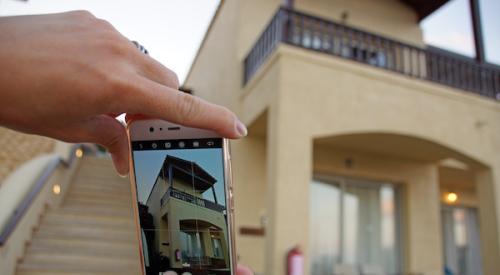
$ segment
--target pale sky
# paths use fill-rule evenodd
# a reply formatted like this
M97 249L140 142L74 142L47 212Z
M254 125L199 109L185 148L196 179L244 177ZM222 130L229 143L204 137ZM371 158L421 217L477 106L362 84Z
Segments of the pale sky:
M472 24L470 15L469 0L452 0L424 20L421 24L424 35L424 39L427 43L463 54L471 57L475 56ZM500 12L500 0L479 0L482 20L483 33L486 55L486 59L492 63L500 64L500 18L497 13Z
M131 39L138 41L149 50L150 55L177 73L181 83L185 80L187 73L210 22L219 3L219 0L103 0L30 0L26 2L18 0L0 0L0 15L13 15L50 13L81 9L88 10L98 17L106 20L113 24L118 30ZM452 0L442 8L424 20L421 25L424 33L424 38L427 43L474 57L474 50L468 4L469 0ZM497 14L500 9L500 0L480 0L483 24L487 58L490 62L500 64L500 19Z

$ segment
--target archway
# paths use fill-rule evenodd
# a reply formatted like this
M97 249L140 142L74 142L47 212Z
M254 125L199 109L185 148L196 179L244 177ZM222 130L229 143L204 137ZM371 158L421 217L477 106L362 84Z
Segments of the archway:
M394 133L374 132L360 132L317 138L313 140L312 182L310 192L310 214L311 220L310 233L311 268L312 274L348 272L357 270L366 273L408 272L437 273L457 267L451 265L457 259L450 259L450 238L443 238L443 235L452 234L453 229L442 225L441 210L445 205L477 210L479 214L478 223L471 226L477 230L477 238L469 237L469 243L461 243L462 247L467 245L481 251L484 256L481 262L477 257L467 258L470 270L482 270L483 266L490 270L497 264L487 255L498 254L498 248L490 244L498 241L494 210L495 198L489 191L494 183L486 175L490 172L487 166L458 150L421 137ZM324 229L327 219L336 219L329 231L338 238L327 237ZM444 199L449 192L459 197L456 201L448 202ZM320 216L313 211L323 211ZM315 221L315 217L321 217L321 221ZM389 252L388 243L392 245ZM325 196L328 191L331 195Z

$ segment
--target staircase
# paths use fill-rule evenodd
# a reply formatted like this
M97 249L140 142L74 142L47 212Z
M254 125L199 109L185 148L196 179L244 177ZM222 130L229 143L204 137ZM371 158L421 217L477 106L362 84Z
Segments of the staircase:
M72 182L61 206L56 209L52 208L47 211L28 246L24 257L18 264L16 275L110 275L125 274L136 275L140 274L139 250L137 241L131 201L130 184L128 179L117 176L110 159L103 158L85 157L81 161Z

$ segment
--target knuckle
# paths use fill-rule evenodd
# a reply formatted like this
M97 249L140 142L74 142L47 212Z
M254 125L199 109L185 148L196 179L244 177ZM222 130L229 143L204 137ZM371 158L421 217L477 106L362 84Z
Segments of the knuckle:
M106 20L102 19L97 19L97 17L94 21L95 26L102 30L114 29L111 23Z
M90 12L86 10L77 10L73 11L67 12L68 15L75 18L84 19L95 19L95 16Z
M179 122L182 124L196 119L200 109L200 101L198 98L185 93L179 92L177 95L175 109L174 109Z
M127 55L130 50L130 46L125 44L119 39L113 35L112 34L109 34L105 35L101 40L101 47L107 51L109 53L114 56L123 56Z
M178 89L180 85L179 80L179 79L176 73L172 71L167 69L168 71L168 77L169 81L175 86L172 88Z
M221 107L223 112L223 118L226 124L224 125L232 125L234 122L235 116L231 110L226 107Z

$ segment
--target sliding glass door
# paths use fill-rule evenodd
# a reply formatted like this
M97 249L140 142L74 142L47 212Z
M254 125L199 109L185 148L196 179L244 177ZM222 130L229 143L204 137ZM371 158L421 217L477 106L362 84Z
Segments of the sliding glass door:
M462 275L479 275L483 274L480 241L478 216L475 208L451 206L443 206L442 209L443 243L445 267L445 274Z
M312 274L324 275L331 274L389 274L400 273L400 241L399 192L397 187L391 184L349 179L331 179L327 180L315 179L311 185L310 200L310 217L311 268Z

